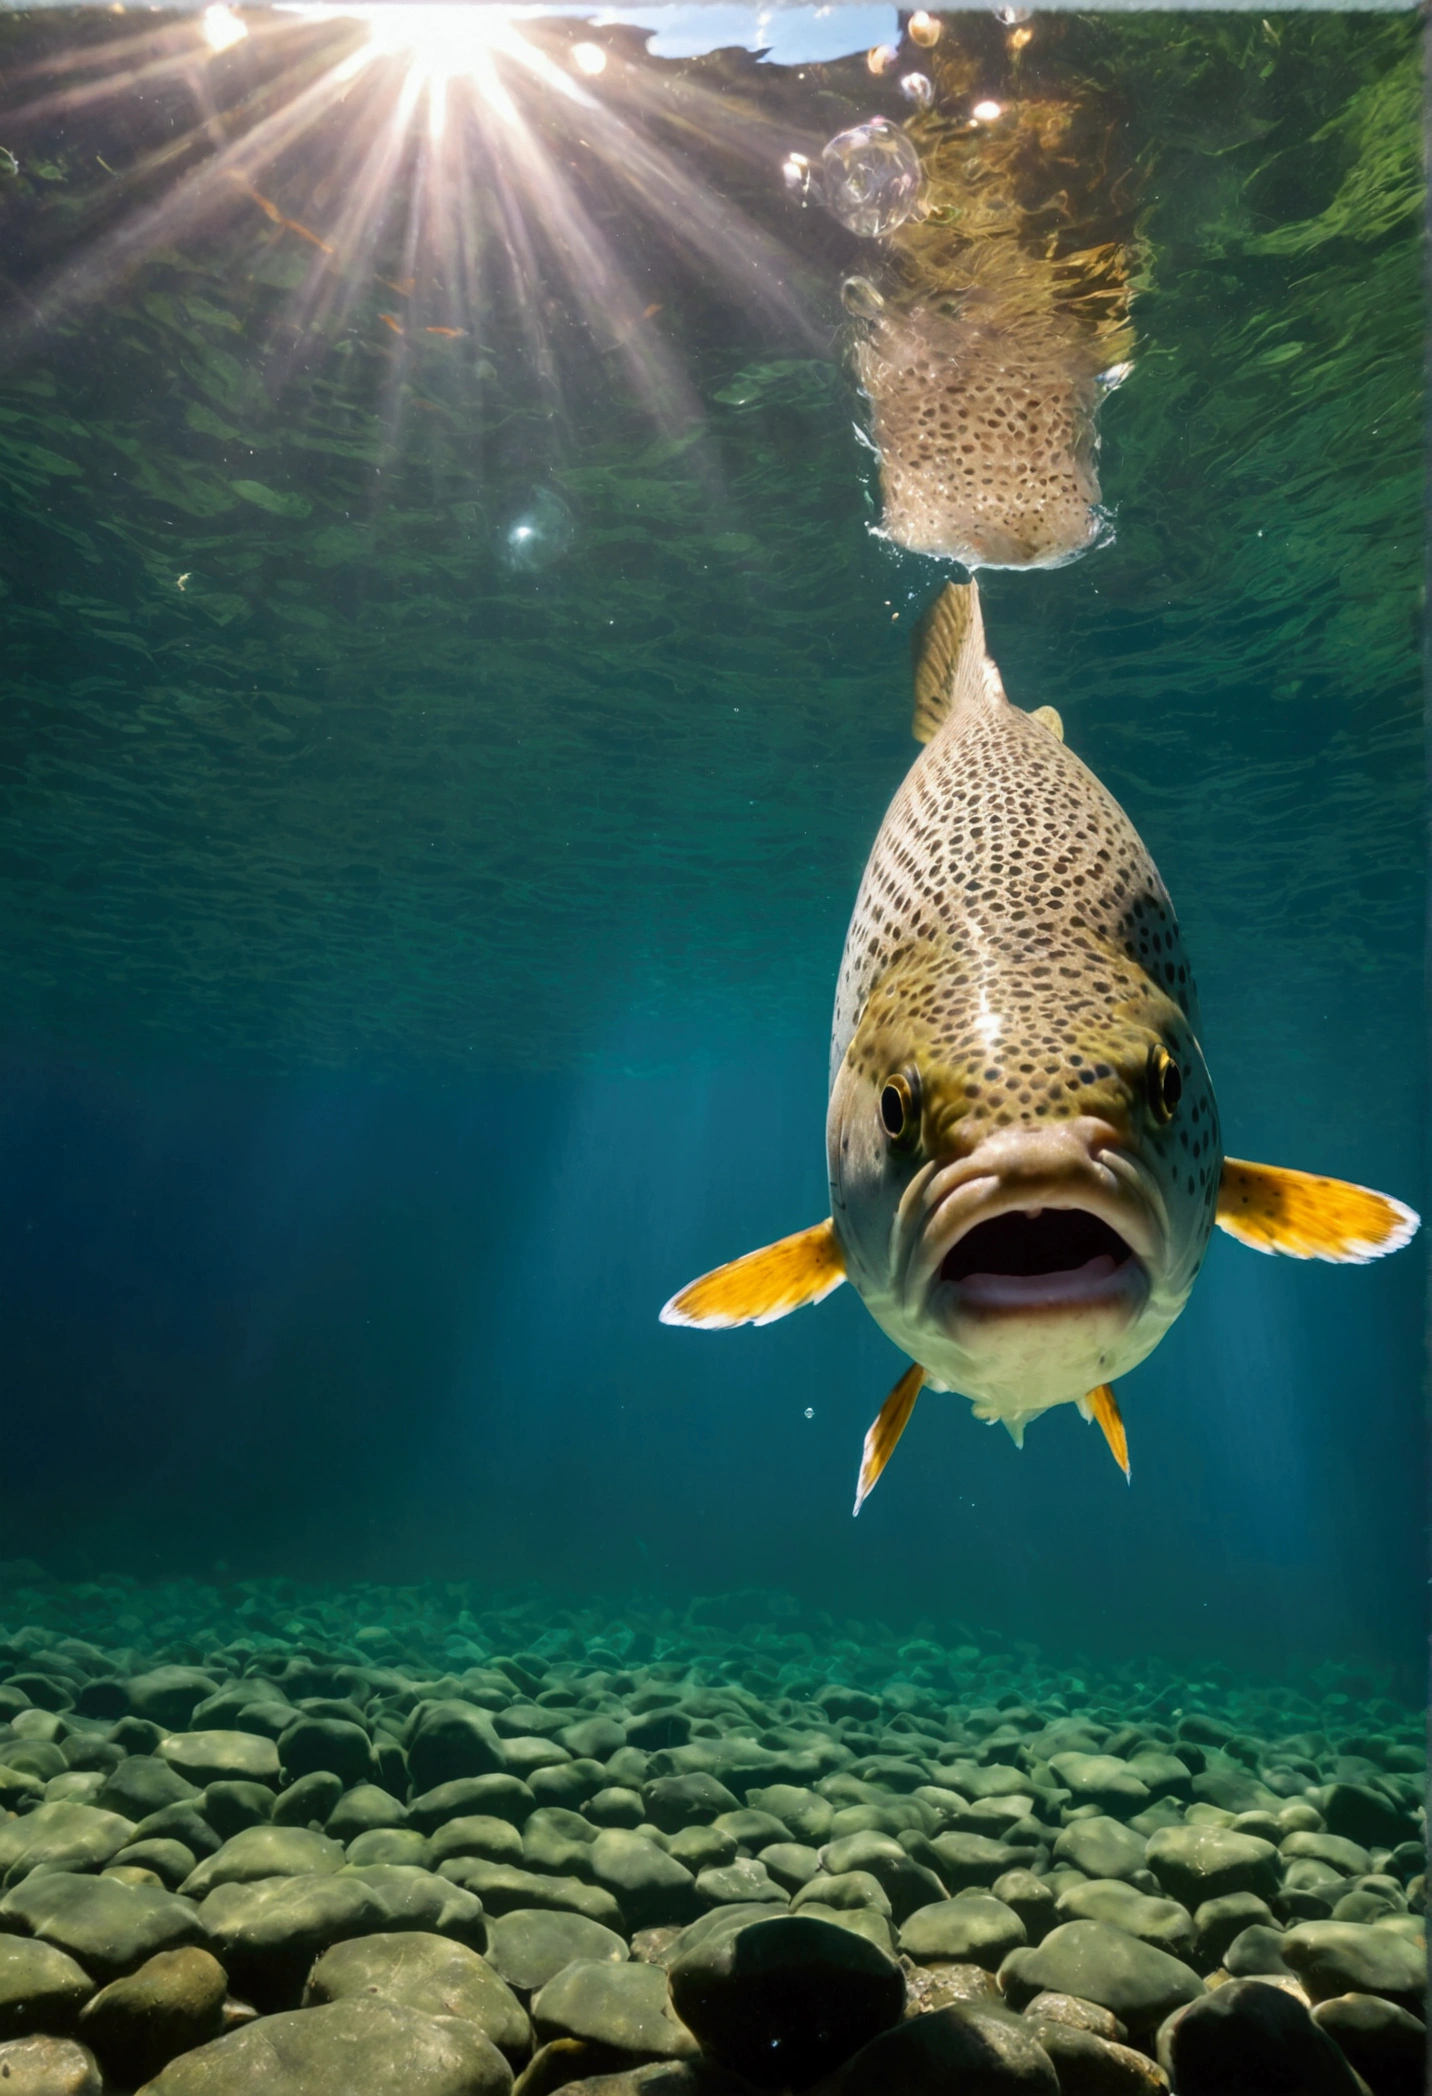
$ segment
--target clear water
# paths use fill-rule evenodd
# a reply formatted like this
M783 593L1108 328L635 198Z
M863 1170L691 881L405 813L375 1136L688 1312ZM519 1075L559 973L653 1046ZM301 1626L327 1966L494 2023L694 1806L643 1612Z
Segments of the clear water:
M401 51L332 84L364 24L253 13L247 37L215 53L194 16L81 8L0 16L0 880L0 1325L4 1338L0 1625L192 1660L222 1639L349 1651L357 1617L440 1667L516 1650L632 1664L695 1652L753 1682L895 1673L971 1702L1135 1681L1189 1708L1271 1696L1303 1724L1402 1724L1423 1700L1422 1256L1356 1270L1262 1260L1219 1237L1182 1322L1122 1388L1133 1488L1067 1406L1012 1445L932 1395L858 1524L848 1512L862 1435L901 1363L849 1291L770 1330L705 1337L658 1326L658 1306L693 1273L826 1214L823 1132L830 999L855 886L881 816L909 761L909 628L954 567L887 541L840 285L872 250L781 173L847 126L913 108L857 48L822 60L783 27L788 63L570 19L518 27L591 107L504 55L456 63L446 126L386 130L413 64ZM1017 71L993 16L947 16L944 43L1013 94L1069 95L1098 111L1131 238L1133 371L1099 409L1105 542L1065 567L982 578L990 644L1017 703L1051 705L1155 854L1196 964L1227 1149L1420 1197L1423 1110L1421 665L1423 288L1420 24L1412 14L1039 15ZM599 76L572 71L579 39L607 52Z

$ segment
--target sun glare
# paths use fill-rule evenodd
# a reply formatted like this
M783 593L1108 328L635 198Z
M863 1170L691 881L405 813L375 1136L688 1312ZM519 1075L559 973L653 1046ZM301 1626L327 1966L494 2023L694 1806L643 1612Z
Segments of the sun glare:
M201 28L205 41L214 52L221 52L244 40L249 34L247 25L229 6L216 4L206 8L201 18Z

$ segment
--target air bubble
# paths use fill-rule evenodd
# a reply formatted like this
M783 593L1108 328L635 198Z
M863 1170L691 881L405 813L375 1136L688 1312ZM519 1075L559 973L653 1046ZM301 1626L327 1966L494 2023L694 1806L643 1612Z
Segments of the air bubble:
M882 117L840 133L823 148L822 161L827 207L842 224L861 237L875 237L894 230L914 214L921 184L920 163L914 147L905 133Z
M882 310L885 303L884 298L869 279L856 275L845 279L841 287L841 300L846 311L856 317L874 319Z
M915 43L923 47L931 47L938 41L942 30L941 21L924 10L919 10L911 15L907 25L908 34Z
M934 94L933 85L927 76L918 72L912 72L902 77L900 87L902 94L917 107L926 108L932 103Z
M866 63L869 71L878 77L888 73L898 61L898 50L890 44L880 44L868 50Z
M520 511L500 527L498 534L499 553L504 565L517 572L537 572L550 566L570 550L575 534L573 518L565 503L550 489L539 487Z

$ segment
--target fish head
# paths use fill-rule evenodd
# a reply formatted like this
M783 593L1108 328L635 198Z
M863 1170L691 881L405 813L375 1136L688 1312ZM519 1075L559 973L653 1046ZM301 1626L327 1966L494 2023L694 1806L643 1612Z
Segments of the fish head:
M883 1328L937 1380L1008 1415L1075 1398L1143 1360L1183 1308L1206 1249L1216 1203L1221 1152L1212 1088L1193 1029L1181 1008L1146 976L1125 974L1118 1004L1057 1019L1011 1002L1001 1011L977 991L970 1009L951 1015L936 972L895 966L872 993L831 1088L827 1133L833 1216L852 1281Z

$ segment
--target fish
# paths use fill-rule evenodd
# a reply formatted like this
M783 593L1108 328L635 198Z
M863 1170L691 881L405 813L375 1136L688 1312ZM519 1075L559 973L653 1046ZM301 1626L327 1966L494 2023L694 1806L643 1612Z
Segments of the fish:
M863 874L845 944L834 1001L826 1136L831 1215L819 1223L716 1268L679 1290L659 1312L663 1323L709 1330L770 1323L850 1282L879 1326L911 1360L864 1438L854 1510L857 1514L891 1457L923 1388L965 1396L978 1420L1002 1422L1019 1448L1029 1424L1066 1402L1099 1426L1118 1465L1131 1480L1126 1431L1113 1385L1150 1355L1185 1308L1216 1226L1260 1253L1361 1264L1406 1246L1420 1225L1415 1211L1393 1196L1331 1177L1224 1156L1215 1093L1202 1049L1196 988L1173 905L1148 851L1120 804L1069 747L1056 709L1013 705L987 649L977 582L943 588L916 632L914 735L923 747L889 806Z

